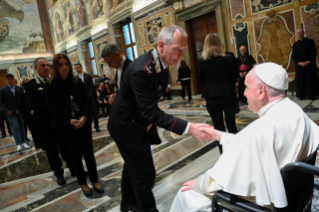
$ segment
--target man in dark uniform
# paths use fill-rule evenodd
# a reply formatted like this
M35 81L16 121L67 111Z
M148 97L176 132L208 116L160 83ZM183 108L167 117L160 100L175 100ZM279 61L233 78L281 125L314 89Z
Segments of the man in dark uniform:
M110 95L109 102L110 105L112 105L115 97L119 91L124 74L126 70L126 69L132 61L124 56L119 48L119 47L114 44L110 44L106 46L105 46L101 54L101 56L106 64L111 68L112 68L116 69L115 84L115 89L116 93Z
M168 66L177 64L183 56L185 50L187 46L187 34L182 28L172 25L173 26L164 27L159 34L157 47L141 56L128 66L122 81L120 91L114 101L109 119L108 128L118 147L125 162L122 175L122 200L120 208L121 211L130 211L157 212L155 200L152 190L154 185L156 172L154 166L152 156L150 149L150 144L158 144L161 142L157 132L157 126L164 128L180 135L188 133L192 135L199 140L204 140L210 138L206 134L199 131L199 128L208 125L190 123L165 113L158 108L158 101L162 93L163 89L167 87L168 79Z
M239 52L240 50L240 54L237 58L237 62L239 69L239 73L238 92L238 100L244 102L242 103L247 104L247 99L244 95L245 87L244 81L245 83L245 78L248 72L252 69L254 64L256 64L256 62L252 56L247 53L247 49L244 45L240 47Z
M297 29L297 36L299 40L295 44L294 42L292 56L296 66L296 96L300 98L300 100L307 98L308 99L315 99L318 91L318 72L316 62L316 48L315 43L313 39L305 38L304 35L304 31L301 29Z
M83 72L82 65L79 63L74 64L75 70L78 74L77 77L83 82L86 90L91 100L92 110L92 115L94 123L94 127L96 130L96 132L100 132L99 124L96 107L93 94L94 90L94 85L92 76L90 74L86 73Z
M66 147L63 142L60 142L60 140L57 136L56 129L52 128L51 125L52 117L48 109L45 97L46 82L48 81L49 77L49 66L48 61L44 58L37 58L34 62L34 68L37 73L36 77L31 79L24 84L25 92L30 104L34 110L34 128L38 134L41 144L42 149L46 152L51 169L54 171L54 175L57 177L57 181L59 185L64 185L66 182L64 176L63 177L64 171L62 167L62 161L59 155L60 151L62 158L67 164L71 172L71 176L75 176L75 172L73 170L73 166Z

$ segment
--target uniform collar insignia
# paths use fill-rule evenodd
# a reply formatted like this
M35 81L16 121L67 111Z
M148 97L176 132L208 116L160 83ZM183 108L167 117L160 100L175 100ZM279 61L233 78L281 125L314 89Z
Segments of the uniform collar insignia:
M40 87L39 86L38 90L44 90L44 88Z

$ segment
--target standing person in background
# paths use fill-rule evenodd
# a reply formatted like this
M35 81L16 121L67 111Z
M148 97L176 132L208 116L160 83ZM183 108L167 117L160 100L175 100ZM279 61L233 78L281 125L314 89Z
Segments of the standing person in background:
M83 83L79 78L74 76L70 60L65 54L56 54L53 59L53 69L52 76L46 90L46 97L49 109L53 116L53 124L57 129L60 136L63 141L67 146L72 158L72 162L77 178L78 183L86 196L91 196L93 193L87 183L86 176L82 162L82 157L83 155L88 171L90 180L95 190L99 193L103 193L104 190L98 180L97 168L93 148L92 137L91 116L92 112L91 107L91 98L88 94Z
M24 92L20 94L20 100L21 112L24 119L25 124L29 129L31 133L36 150L37 149L41 148L41 146L39 138L37 133L35 130L33 122L34 111L33 108L28 100L24 90ZM23 77L22 84L23 89L25 84L29 79Z
M233 58L225 53L224 46L217 34L212 33L207 35L205 39L202 55L202 57L199 62L199 71L204 89L202 97L206 99L206 107L212 119L215 129L222 131L226 131L223 114L224 112L228 132L233 133L237 133L237 129L235 121L235 112L237 104L235 88L235 83L237 79L236 68ZM220 145L219 146L220 153L222 153L222 149Z
M109 116L110 112L111 105L109 103L110 96L114 93L114 91L108 83L106 83L108 82L104 83L104 94L105 98L104 102L106 105L107 111L106 116Z
M242 103L247 104L247 99L244 95L245 87L245 83L244 85L245 78L248 72L252 69L254 64L256 64L256 62L252 56L247 53L247 49L246 46L241 46L239 50L240 50L240 54L237 58L237 62L239 67L239 73L238 92L238 100L244 102Z
M110 105L112 105L115 97L118 93L120 89L122 80L126 69L132 61L128 58L125 57L119 47L114 44L110 44L105 46L101 54L101 56L106 64L108 64L109 68L113 68L116 69L115 82L114 81L115 87L115 92L117 93L112 94L108 100Z
M15 85L15 80L13 75L11 74L7 74L5 78L6 78L7 86L1 88L0 97L0 104L4 113L5 113L12 127L14 139L16 143L17 147L17 152L22 151L22 149L29 149L30 147L25 141L24 125L24 121L23 120L22 115L19 110L20 109L19 100L21 93L23 93L23 88L19 86Z
M104 92L102 91L101 86L103 86L103 83L95 83L94 88L94 94L93 92L94 100L95 104L97 113L98 113L98 118L100 115L100 109L102 109L102 112L105 117L106 115L106 110L105 112L106 106Z
M99 127L99 122L98 120L96 108L93 95L94 89L94 85L92 76L90 74L86 73L83 72L82 65L79 63L77 63L73 66L75 66L75 70L78 74L77 76L84 84L86 90L90 98L92 106L92 115L94 122L94 127L96 130L96 132L100 132L101 131Z
M71 173L71 176L75 176L75 174L70 155L67 149L66 144L59 139L56 128L52 125L52 115L50 112L46 101L45 94L47 87L47 82L50 77L50 71L49 64L46 58L36 58L34 61L34 68L37 75L24 84L25 91L27 99L31 105L32 109L34 110L33 121L34 128L36 132L39 137L41 143L41 147L45 152L47 156L51 169L54 173L57 178L57 182L59 185L63 185L67 182L64 177L64 170L62 167L63 164L61 158L65 161Z
M295 63L296 67L296 96L301 100L305 99L305 98L309 99L314 100L318 92L318 71L316 63L316 55L317 53L315 43L313 39L307 38L304 37L304 32L302 29L298 29L297 32L298 41L294 43L293 48L292 57Z
M190 102L192 98L191 89L191 72L190 68L189 68L184 60L181 60L181 65L178 70L178 80L176 81L180 81L182 86L181 98L182 97L185 101L185 89L187 86L188 101Z

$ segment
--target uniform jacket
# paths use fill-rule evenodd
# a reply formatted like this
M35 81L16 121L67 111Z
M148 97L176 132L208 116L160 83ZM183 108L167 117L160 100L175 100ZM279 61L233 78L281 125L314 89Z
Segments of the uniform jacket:
M127 59L125 60L123 65L121 77L120 82L120 84L123 80L124 74L127 68L132 62L129 58L125 58ZM116 75L115 79L116 83L118 82L117 81L118 76L116 71ZM115 88L115 92L116 91L119 89ZM116 84L115 87L119 86Z
M12 92L8 85L6 85L6 86L0 89L0 104L3 111L5 113L8 111L14 112L17 110L19 110L19 99L22 92L23 94L23 88L20 86L15 86L15 96L13 96Z
M38 77L36 77L31 79L27 82L24 85L25 90L27 99L29 102L34 111L33 120L34 118L34 125L35 129L39 129L39 127L44 126L45 126L49 127L52 119L52 116L48 109L45 96L46 84L41 81Z
M68 79L64 81L60 79L55 79L57 80L52 80L50 84L48 84L46 91L46 97L49 109L51 112L53 117L52 126L58 129L63 130L74 126L71 126L70 122L72 118L71 101L71 95L72 95L79 108L81 116L86 116L88 121L90 121L91 109L92 111L91 104L91 98L88 94L82 81L79 79L77 84Z
M139 140L143 140L144 136L147 136L150 142L156 144L160 143L156 126L158 126L174 132L178 134L183 134L188 122L167 114L158 108L158 100L162 93L162 87L167 88L168 70L163 70L163 67L157 68L151 51L156 51L155 49L144 54L138 58L128 66L122 80L120 92L115 99L111 112L108 127L111 134L116 134L117 138L124 140L130 140L134 139ZM146 127L152 123L152 127L148 133L146 133ZM125 129L122 128L123 125Z

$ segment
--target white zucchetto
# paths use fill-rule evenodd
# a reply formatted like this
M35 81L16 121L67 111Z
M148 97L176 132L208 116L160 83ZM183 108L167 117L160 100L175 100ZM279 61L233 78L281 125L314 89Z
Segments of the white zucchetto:
M288 84L289 80L288 79L288 75L286 71L282 66L275 63L267 62L269 63L265 63L255 66L255 72L258 78L262 81L267 85L278 90L288 90Z

